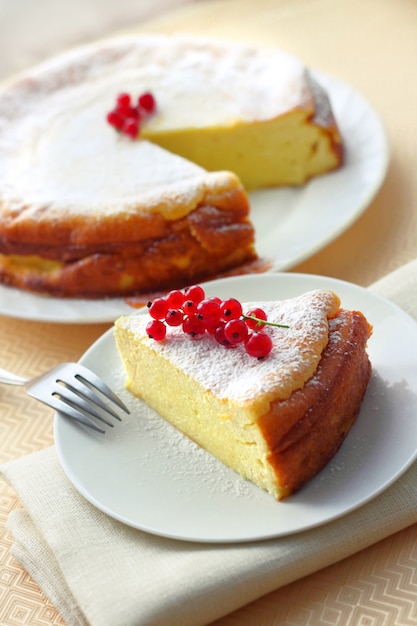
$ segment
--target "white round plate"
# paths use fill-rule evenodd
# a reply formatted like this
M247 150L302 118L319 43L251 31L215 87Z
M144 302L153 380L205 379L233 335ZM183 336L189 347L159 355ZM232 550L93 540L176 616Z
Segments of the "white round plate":
M334 289L341 298L343 307L362 310L375 329L368 345L373 372L360 415L341 448L327 467L301 490L280 503L226 467L171 426L142 402L124 390L124 374L111 330L102 336L80 361L101 375L128 404L132 413L104 435L85 429L57 414L55 420L55 441L60 461L71 482L87 500L104 512L128 525L156 535L191 541L210 542L245 542L287 535L327 523L359 507L382 492L408 468L417 455L417 369L414 362L417 349L417 324L396 306L369 291L346 282L310 275L277 273L230 278L206 283L207 294L223 297L234 296L242 300L284 299L317 288Z
M256 230L256 247L260 258L271 260L273 272L285 270L313 254L343 232L365 209L377 192L385 176L389 159L388 145L385 131L379 117L362 95L340 81L323 74L317 74L319 80L327 90L344 140L346 156L345 165L336 172L317 178L300 188L280 188L258 191L250 194L252 220ZM125 312L128 307L123 299L95 300L73 300L43 297L0 285L0 314L26 319L67 323L93 323L112 321Z

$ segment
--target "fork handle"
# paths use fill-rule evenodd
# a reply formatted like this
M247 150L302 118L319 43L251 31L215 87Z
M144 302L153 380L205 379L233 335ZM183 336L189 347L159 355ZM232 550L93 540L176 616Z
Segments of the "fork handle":
M0 383L3 383L13 385L23 386L28 381L24 378L16 375L12 373L1 368L0 369Z

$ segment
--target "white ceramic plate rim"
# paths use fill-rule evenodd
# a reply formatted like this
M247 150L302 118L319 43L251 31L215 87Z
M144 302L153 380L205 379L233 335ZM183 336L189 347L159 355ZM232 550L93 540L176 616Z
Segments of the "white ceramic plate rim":
M278 273L237 277L206 283L208 294L223 297L230 295L249 300L293 297L310 289L321 288L332 289L339 294L345 307L362 310L375 328L369 343L369 352L374 370L359 418L338 453L322 472L300 491L283 502L279 502L233 472L186 438L124 390L124 375L111 330L104 334L82 357L81 362L102 375L130 406L132 416L104 436L88 432L57 414L55 420L55 441L60 461L71 482L89 502L112 517L130 526L156 535L189 541L230 543L260 540L292 534L322 525L347 514L379 495L405 472L417 456L417 369L414 364L417 347L417 324L395 305L368 290L339 280L311 275Z
M354 222L369 204L379 189L386 174L389 160L388 142L384 127L377 113L363 96L344 82L322 73L315 73L329 93L345 144L345 164L340 170L313 180L303 187L262 190L250 194L252 220L256 230L256 245L259 256L272 262L271 271L280 271L290 268L316 252L338 236ZM95 323L112 321L130 308L123 299L86 300L45 297L0 285L0 313L8 316L37 321L67 323Z

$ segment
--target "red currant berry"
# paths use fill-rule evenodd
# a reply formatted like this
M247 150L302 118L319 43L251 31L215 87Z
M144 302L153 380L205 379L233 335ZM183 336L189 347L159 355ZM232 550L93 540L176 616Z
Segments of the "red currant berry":
M245 314L245 321L247 325L250 329L262 330L265 326L256 320L260 320L267 321L267 316L264 310L260 308L253 308ZM248 317L253 317L258 319L248 319Z
M228 298L222 302L220 306L222 319L226 321L233 319L241 318L242 313L242 305L237 299L233 298Z
M157 341L160 341L164 339L166 335L166 328L165 324L161 321L156 319L152 319L146 326L146 331L149 337Z
M211 299L205 299L198 303L196 311L197 316L202 319L206 326L211 326L220 320L220 308L219 303Z
M149 314L155 319L164 319L167 313L168 309L168 305L167 301L163 298L156 298L148 304Z
M225 347L232 347L233 345L225 335L225 327L223 323L215 328L215 330L213 334L215 340L221 345Z
M252 356L259 359L266 357L270 353L272 349L272 341L270 337L267 333L261 332L255 332L249 335L245 343L245 348L248 355Z
M224 334L227 339L233 344L237 344L243 342L246 338L248 334L248 328L244 321L240 319L232 319L225 324L224 329Z
M116 104L117 108L122 109L126 109L130 107L131 103L131 99L130 94L122 92L124 93L120 93L117 97Z
M195 337L201 335L205 333L205 327L204 322L195 315L185 316L183 320L182 328L184 333L190 335L191 337Z
M205 293L203 288L199 285L193 285L188 287L187 287L184 292L186 300L189 300L197 304L202 301L205 297Z
M134 119L138 121L140 120L140 113L137 108L131 106L129 107L125 109L127 110L123 110L123 113L125 113L125 117L130 119Z
M138 102L139 107L148 113L151 113L155 111L156 107L156 102L154 96L149 92L145 92L139 97Z
M224 326L224 322L221 320L212 320L214 321L208 323L204 321L206 332L211 335L214 335L219 326Z
M118 130L121 130L122 126L123 126L124 120L122 116L120 115L118 111L114 110L112 110L107 114L106 118L108 123L112 126Z
M171 290L166 297L167 302L169 308L181 308L183 304L184 300L184 295L182 291L178 290Z
M198 304L191 300L185 300L182 306L182 309L185 314L189 315L193 315L196 311L197 305Z
M168 309L167 314L165 318L166 323L170 326L179 326L182 324L183 318L183 314L180 310L176 309Z
M123 132L131 138L134 139L136 138L139 132L139 125L137 120L129 118L127 118L124 122L122 128Z

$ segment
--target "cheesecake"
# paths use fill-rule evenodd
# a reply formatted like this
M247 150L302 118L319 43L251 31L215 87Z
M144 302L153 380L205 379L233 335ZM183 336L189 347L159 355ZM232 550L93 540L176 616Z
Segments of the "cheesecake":
M102 298L127 296L168 289L215 277L256 260L255 238L247 191L261 187L304 184L309 179L340 167L343 159L342 142L327 95L301 63L280 52L188 36L138 35L112 39L72 50L18 77L0 89L0 283L31 291L62 297ZM157 110L142 123L137 138L129 139L106 122L118 93L151 93Z
M269 334L272 345L270 352L262 358L255 358L240 344L227 348L215 340L212 333L207 332L192 340L180 326L169 327L165 337L157 341L149 331L150 314L123 316L116 321L114 330L116 343L125 372L127 390L150 406L164 419L223 463L279 500L286 498L311 480L335 455L358 417L371 372L371 366L366 347L372 328L362 313L341 308L338 296L332 291L314 290L291 299L243 304L245 311L260 308L265 311L269 324L257 332Z

